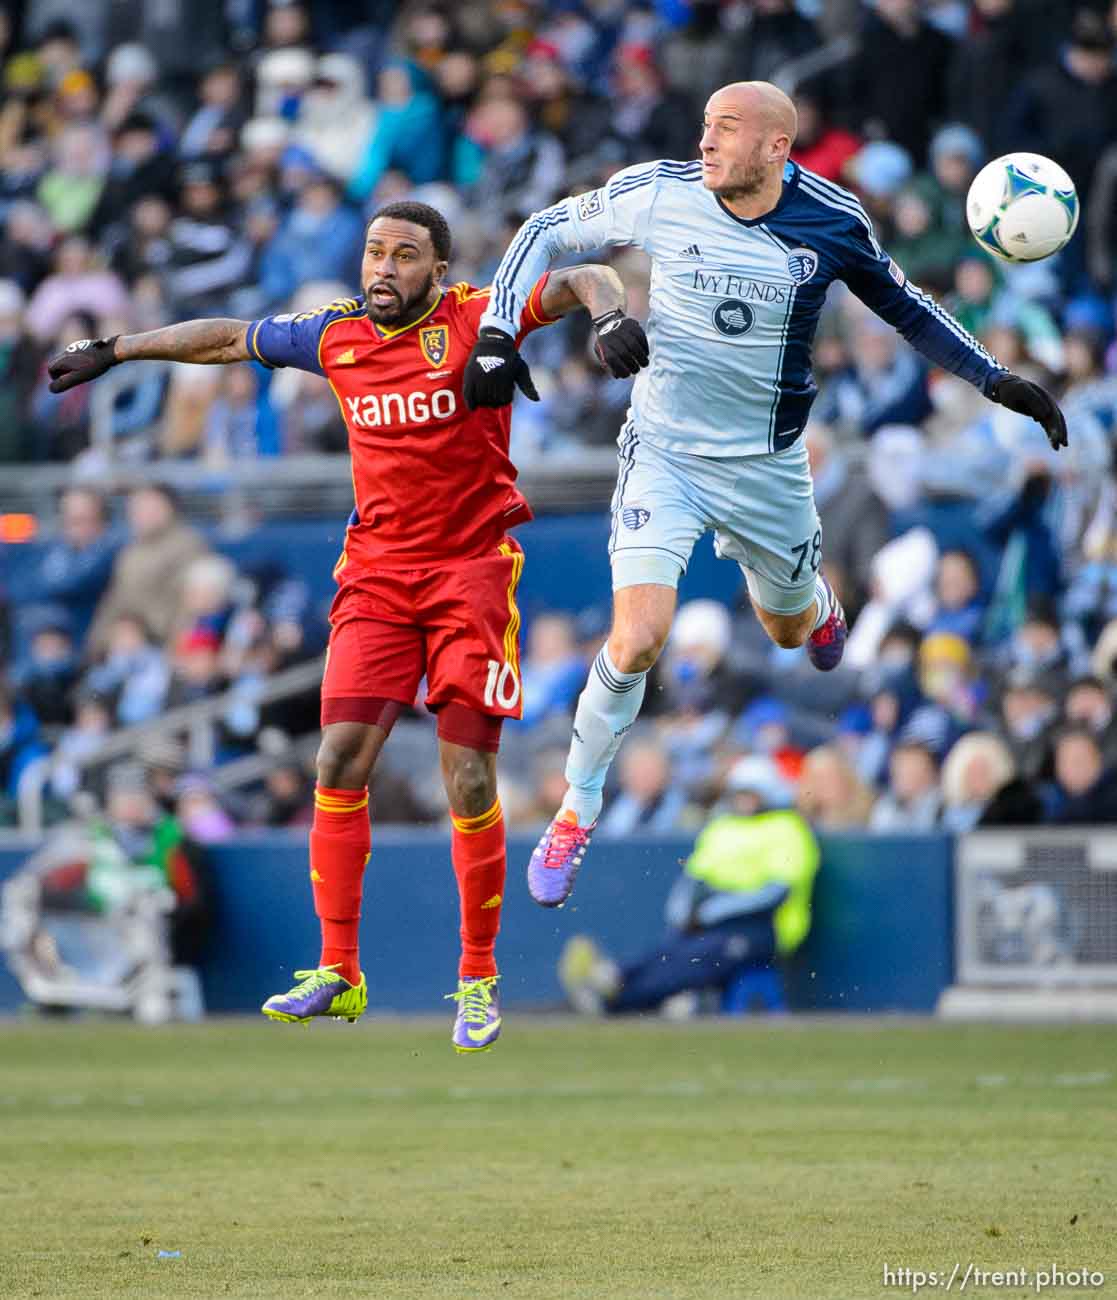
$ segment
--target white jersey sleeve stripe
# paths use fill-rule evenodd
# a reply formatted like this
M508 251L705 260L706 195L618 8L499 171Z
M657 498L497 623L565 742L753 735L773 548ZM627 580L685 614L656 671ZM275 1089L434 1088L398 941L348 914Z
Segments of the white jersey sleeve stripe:
M846 209L859 218L867 227L871 227L871 220L861 203L853 193L813 173L803 170L801 174L801 183L819 198L832 204Z
M929 311L963 343L993 365L998 364L992 354L952 316L940 307L931 296L907 280L904 287L906 293Z

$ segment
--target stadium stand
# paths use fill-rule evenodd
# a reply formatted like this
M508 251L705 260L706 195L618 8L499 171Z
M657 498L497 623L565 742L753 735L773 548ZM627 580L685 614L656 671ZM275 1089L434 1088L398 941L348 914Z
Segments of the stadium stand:
M452 278L484 284L526 213L644 159L693 154L704 94L729 78L769 77L795 95L803 128L795 158L859 192L887 249L1005 363L1061 393L1071 446L1056 456L1033 425L927 365L849 295L832 294L815 348L820 393L809 438L830 576L853 620L846 667L821 684L800 657L764 641L731 565L682 590L721 609L690 612L648 695L646 747L620 770L603 826L697 828L722 798L727 771L746 753L771 755L807 815L829 825L906 829L1117 820L1107 789L1117 755L1117 500L1111 464L1117 405L1111 194L1117 133L1117 9L1049 0L843 0L700 0L639 4L355 3L159 6L91 0L69 7L32 0L0 10L0 463L0 564L5 684L0 696L0 823L34 828L103 798L113 763L138 758L162 778L161 802L211 828L303 823L331 563L351 501L343 428L325 380L293 372L137 364L61 396L48 393L45 358L70 340L197 317L300 309L355 290L363 221L380 203L411 195L443 209L456 236ZM543 401L514 407L513 453L544 519L527 529L525 724L506 730L505 802L510 823L534 824L545 812L583 668L598 646L607 587L600 527L629 384L606 377L590 351L588 321L575 316L526 345ZM1015 147L1048 151L1069 169L1089 214L1060 258L1026 267L994 265L966 235L963 195L983 160ZM437 820L431 732L418 715L397 731L375 798L377 820ZM643 256L612 253L635 315L647 309Z

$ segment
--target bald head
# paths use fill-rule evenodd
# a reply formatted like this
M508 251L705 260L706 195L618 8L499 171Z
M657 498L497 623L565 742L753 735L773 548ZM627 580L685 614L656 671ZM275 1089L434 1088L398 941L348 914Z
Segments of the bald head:
M743 119L762 124L765 130L788 135L788 147L794 143L797 132L797 111L791 98L772 83L760 81L742 81L727 85L714 92L708 102L707 113L719 112L738 115Z
M753 81L733 83L716 90L706 105L701 147L704 185L727 202L777 192L797 130L797 112L791 99L777 87L768 82Z

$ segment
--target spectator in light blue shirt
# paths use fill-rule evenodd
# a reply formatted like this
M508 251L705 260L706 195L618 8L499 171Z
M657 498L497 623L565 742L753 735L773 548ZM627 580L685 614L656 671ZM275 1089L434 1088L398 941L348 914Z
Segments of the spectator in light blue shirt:
M650 736L644 739L634 738L622 749L620 757L620 792L602 815L599 833L603 836L622 837L638 831L670 831L678 828L686 803L685 793L672 779L671 764L666 751L658 741Z
M298 286L310 281L335 280L350 282L357 279L364 231L363 219L353 208L342 202L338 182L319 172L305 184L296 203L261 256L259 272L266 303L288 299Z

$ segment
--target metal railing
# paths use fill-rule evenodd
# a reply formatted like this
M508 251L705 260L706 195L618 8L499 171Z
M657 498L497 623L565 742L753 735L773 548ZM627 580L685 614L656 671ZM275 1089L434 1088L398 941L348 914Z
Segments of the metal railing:
M772 82L789 95L821 73L830 71L851 59L859 51L860 43L856 36L847 34L835 38L823 46L798 57L779 67L772 75Z
M243 688L233 688L206 700L165 712L160 717L111 732L97 748L77 758L53 753L31 762L22 773L17 792L17 805L20 833L35 836L43 830L43 808L46 791L55 772L65 765L84 772L132 756L153 739L168 736L186 736L190 766L205 769L218 789L230 789L259 779L276 764L274 756L252 755L214 769L215 726L234 706L243 705L248 698L254 707L270 704L318 686L325 662L323 657L288 668L267 679L248 697Z
M57 492L75 482L87 482L111 494L152 480L171 485L181 497L186 514L195 519L219 521L227 528L251 528L262 518L334 517L344 521L354 505L350 458L342 453L245 459L217 468L195 461L165 460L133 464L97 458L85 465L20 466L19 473L0 476L0 513L26 513L49 519ZM519 485L538 512L571 512L607 508L615 484L617 461L615 448L601 446L519 460Z

